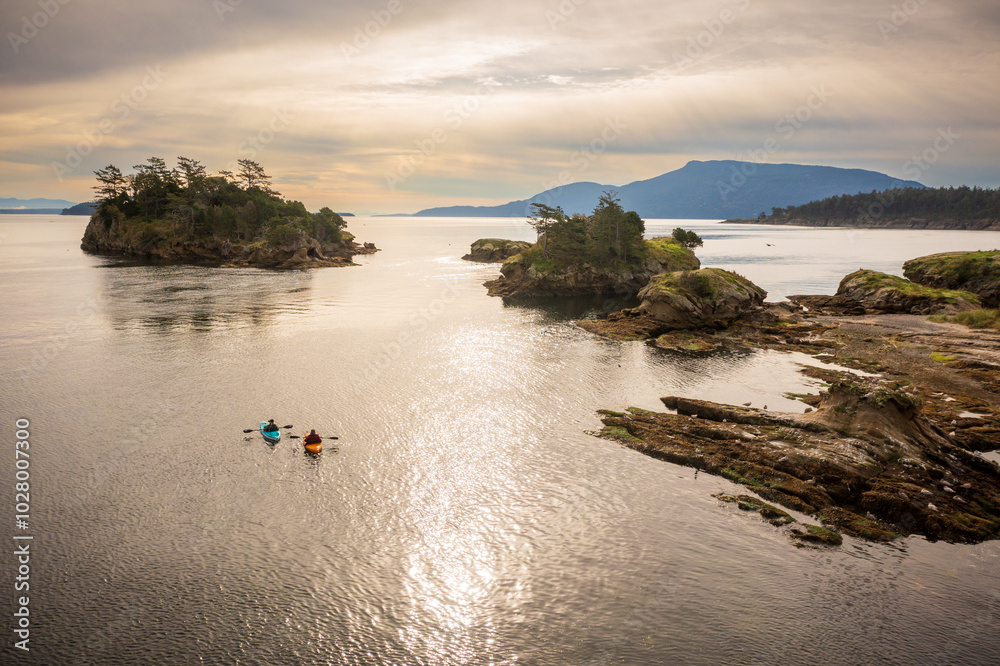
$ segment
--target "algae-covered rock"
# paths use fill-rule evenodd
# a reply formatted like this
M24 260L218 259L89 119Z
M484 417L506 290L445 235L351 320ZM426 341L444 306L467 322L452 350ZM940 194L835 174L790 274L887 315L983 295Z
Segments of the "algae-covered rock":
M846 276L839 285L837 295L855 301L865 308L886 313L931 314L949 314L979 306L979 299L975 294L965 291L939 289L918 284L901 277L874 271L862 269Z
M477 240L470 246L470 253L463 256L464 260L480 262L501 262L530 248L532 244L525 241L517 241L502 239L487 238Z
M642 302L638 309L663 323L665 329L684 329L709 327L722 328L751 312L760 309L767 292L738 274L718 268L707 268L693 271L679 271L657 275L638 293Z
M903 264L904 276L913 282L933 288L969 291L977 294L984 306L994 308L1000 307L1000 250L973 252L951 252L930 255L910 260Z

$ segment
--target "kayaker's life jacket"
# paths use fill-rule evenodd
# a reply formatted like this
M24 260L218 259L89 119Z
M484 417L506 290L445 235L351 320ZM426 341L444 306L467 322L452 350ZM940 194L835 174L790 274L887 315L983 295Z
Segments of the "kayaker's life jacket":
M309 434L303 439L304 444L317 444L322 442L322 438L317 434Z
M278 426L274 424L270 424L266 426L265 425L264 431L267 432L275 432L279 430Z

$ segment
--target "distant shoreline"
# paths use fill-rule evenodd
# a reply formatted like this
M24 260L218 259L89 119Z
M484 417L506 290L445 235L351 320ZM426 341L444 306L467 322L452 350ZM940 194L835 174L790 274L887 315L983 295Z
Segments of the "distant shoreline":
M837 228L929 230L961 230L984 231L1000 231L1000 220L994 219L968 220L929 220L906 218L869 219L861 221L854 219L822 219L788 218L779 219L767 218L765 219L727 219L723 223L734 224L745 224L776 226L825 227Z

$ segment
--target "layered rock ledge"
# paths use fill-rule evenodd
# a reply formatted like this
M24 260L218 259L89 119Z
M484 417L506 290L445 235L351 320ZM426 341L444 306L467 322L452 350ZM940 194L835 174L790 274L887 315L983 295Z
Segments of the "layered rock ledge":
M862 270L845 277L836 296L792 296L787 303L762 303L763 293L747 281L715 269L659 276L643 292L643 306L576 323L584 329L615 340L639 340L676 354L709 354L719 351L766 349L801 352L875 375L863 379L842 370L804 367L802 372L829 385L820 395L785 395L808 404L807 414L779 414L673 396L662 401L677 414L659 414L631 408L626 412L601 411L605 425L601 435L653 456L729 478L753 490L760 498L719 498L757 512L770 523L786 525L796 541L838 542L833 530L868 539L887 540L912 533L959 543L1000 538L1000 467L980 453L1000 449L1000 331L967 328L949 321L977 311L977 294L920 285L900 277ZM716 289L699 288L694 273L726 280L740 298L726 294L722 318L712 311ZM763 500L814 516L822 525L800 526ZM959 311L954 318L939 314Z
M602 411L602 435L648 455L724 477L745 486L765 500L817 518L826 528L869 540L887 541L903 535L920 534L932 540L973 543L1000 537L1000 467L961 447L922 414L922 401L892 383L858 379L836 382L820 395L814 412L802 415L782 414L679 397L663 397L664 405L677 413L657 413L632 408L625 412Z

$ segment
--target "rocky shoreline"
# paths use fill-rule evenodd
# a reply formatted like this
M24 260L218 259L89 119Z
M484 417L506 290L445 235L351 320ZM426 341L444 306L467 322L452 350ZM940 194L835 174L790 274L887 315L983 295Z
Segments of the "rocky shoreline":
M1000 438L1000 394L963 370L987 367L990 363L973 358L943 365L894 340L885 344L871 334L871 320L852 318L840 325L830 316L792 323L780 319L758 330L746 329L696 335L711 349L734 345L809 352L824 360L880 374L867 379L832 369L803 368L806 373L830 383L821 394L793 396L808 404L805 414L783 414L746 406L733 406L675 396L663 397L664 406L675 413L657 413L631 408L624 412L600 411L605 428L599 434L651 456L724 477L745 486L762 500L814 517L826 529L869 540L885 541L916 533L933 540L974 543L1000 537L1000 467L975 452L996 449ZM895 324L900 332L922 330L923 318L910 315ZM1000 357L999 335L990 353ZM954 346L956 332L944 325Z
M915 533L931 540L968 543L1000 538L1000 466L980 454L1000 448L1000 332L974 329L925 317L929 313L956 312L977 306L994 284L967 270L967 280L949 283L958 291L930 288L893 276L862 270L845 278L835 296L793 296L782 304L751 302L736 316L713 321L695 317L690 328L680 328L677 313L687 311L689 303L662 311L648 305L576 323L587 331L615 340L640 340L677 354L705 354L737 348L803 352L840 367L865 371L865 376L833 368L803 367L803 372L827 385L818 395L787 395L807 403L806 414L786 414L672 396L662 398L668 414L636 409L599 412L605 427L597 434L654 457L722 476L748 488L757 496L722 497L788 531L796 543L839 543L840 534L884 542ZM777 506L808 515L819 524L802 524ZM944 280L925 273L920 281ZM978 284L980 293L960 290ZM681 291L691 301L696 290Z

